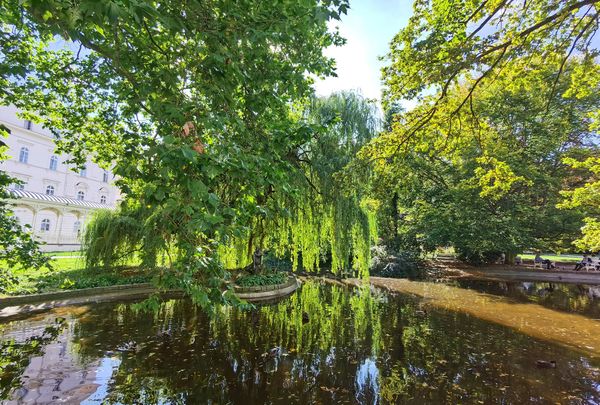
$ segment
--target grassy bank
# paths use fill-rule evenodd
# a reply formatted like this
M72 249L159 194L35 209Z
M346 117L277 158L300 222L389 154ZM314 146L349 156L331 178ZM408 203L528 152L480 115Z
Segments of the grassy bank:
M568 255L546 254L540 254L543 259L548 259L555 262L570 263L575 263L582 260L582 255L566 254ZM536 256L533 254L522 254L521 257L525 260L533 260Z
M75 257L76 256L83 256L83 254L81 251L77 250L78 251L63 251L47 252L43 253L47 256L52 257L71 256Z
M51 261L52 270L31 268L23 269L13 269L8 280L0 279L0 296L6 296L32 294L65 290L147 282L153 277L133 266L117 268L108 270L99 268L93 269L85 269L83 257L62 257L74 255L72 251L70 255L63 254L57 256L54 252L47 255L54 257ZM0 268L6 265L0 262Z

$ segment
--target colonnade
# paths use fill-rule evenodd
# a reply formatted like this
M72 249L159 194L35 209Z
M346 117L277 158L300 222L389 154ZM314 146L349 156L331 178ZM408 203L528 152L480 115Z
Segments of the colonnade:
M17 218L22 225L30 225L33 233L38 240L46 244L45 250L64 250L54 248L61 247L71 247L76 250L81 244L81 237L87 220L94 209L88 209L84 207L76 207L58 203L30 200L26 200L22 198L17 200L12 200L13 209ZM44 219L48 225L49 230L42 226Z

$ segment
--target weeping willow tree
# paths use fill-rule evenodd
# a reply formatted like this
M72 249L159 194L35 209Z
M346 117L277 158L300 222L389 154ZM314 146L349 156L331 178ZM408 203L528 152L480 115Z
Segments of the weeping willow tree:
M311 136L288 154L287 158L293 180L292 189L277 189L265 178L265 191L247 199L248 216L237 215L237 224L230 233L213 235L207 254L226 270L246 268L257 270L256 261L261 251L268 251L279 257L291 260L293 269L302 269L311 272L327 267L337 274L351 270L362 277L368 275L370 248L376 237L376 221L377 201L367 198L366 186L349 188L343 185L337 175L353 160L357 151L375 136L379 128L379 119L375 103L354 92L342 92L326 98L312 99L302 110L296 111L295 119L301 126L312 129ZM180 253L168 232L161 232L160 216L150 208L129 201L116 212L102 211L95 216L86 229L84 247L88 267L104 266L108 267L141 259L142 266L150 268L155 267L160 257L169 265ZM224 182L222 190L216 190L220 201L227 201L228 193L236 192ZM148 228L156 230L148 234Z
M271 250L277 257L291 257L293 269L301 268L310 272L318 270L323 264L336 274L352 269L362 276L368 275L371 244L376 240L376 218L377 202L368 198L365 187L346 188L337 176L352 160L358 150L375 136L380 126L380 121L375 104L355 92L340 92L325 98L314 98L299 114L299 119L307 122L314 131L310 139L299 146L289 157L297 170L297 192L291 195L283 190L272 190L269 200L261 214L253 219L253 225L238 237L231 238L219 250L219 256L226 267L237 268L248 266L254 258L252 253L258 250Z
M95 212L85 229L82 241L82 248L85 258L86 268L103 267L107 269L114 268L119 265L138 264L144 269L155 269L160 259L171 267L173 263L173 255L177 254L172 236L163 232L159 232L160 228L157 223L158 219L149 209L129 202L123 202L118 210L99 210ZM152 227L157 232L148 233L145 227Z

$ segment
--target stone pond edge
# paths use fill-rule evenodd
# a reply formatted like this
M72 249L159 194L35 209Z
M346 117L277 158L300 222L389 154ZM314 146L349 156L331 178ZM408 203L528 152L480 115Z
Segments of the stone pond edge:
M0 319L30 313L71 305L79 305L124 300L142 299L158 291L162 298L175 298L184 296L183 291L178 289L159 291L150 283L139 283L71 290L0 298ZM286 283L271 286L235 287L235 294L240 298L251 302L268 300L282 297L290 294L298 288L299 284L295 277L291 276Z

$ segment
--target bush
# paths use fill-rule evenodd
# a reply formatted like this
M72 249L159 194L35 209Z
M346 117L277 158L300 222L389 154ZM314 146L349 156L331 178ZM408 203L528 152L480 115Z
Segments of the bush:
M287 273L279 272L275 272L273 273L269 273L253 275L246 275L240 278L236 282L236 284L243 287L273 285L282 284L286 282L288 277Z
M501 257L502 253L497 251L477 252L459 251L457 257L458 259L462 261L476 266L481 265L494 263Z
M416 278L420 279L425 278L425 270L417 253L407 251L401 252L388 253L386 246L376 246L372 248L372 258L370 274L374 276L393 278Z

